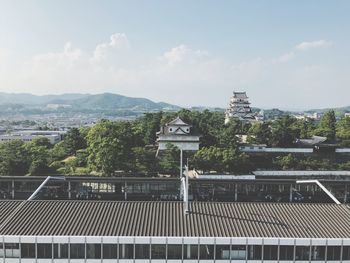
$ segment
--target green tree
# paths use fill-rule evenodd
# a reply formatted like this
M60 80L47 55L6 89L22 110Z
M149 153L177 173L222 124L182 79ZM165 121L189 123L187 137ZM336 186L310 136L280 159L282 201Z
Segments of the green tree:
M242 132L242 125L243 125L241 121L237 119L233 119L221 129L221 132L217 131L219 134L219 139L218 139L220 148L221 147L226 147L235 148L237 147L238 139L237 135L241 134Z
M221 172L225 169L224 168L222 164L222 149L214 146L209 146L211 147L204 147L195 153L193 159L193 163L197 169L202 170L205 172L215 171L217 172Z
M29 173L32 175L46 175L52 172L51 168L50 167L50 148L52 148L52 146L48 138L44 137L37 137L32 140L32 141L25 144L25 147L29 154L31 162L29 169Z
M50 154L51 160L52 162L56 161L60 161L66 158L69 154L65 144L64 141L62 141L54 145L54 147L50 150Z
M273 163L278 169L287 170L295 169L297 167L297 163L298 163L296 159L290 154L286 156L280 156L275 159Z
M322 117L318 126L314 132L315 135L327 137L328 140L332 142L334 142L336 138L336 118L334 110L329 110L331 111L327 111Z
M107 176L114 175L116 170L126 171L132 170L133 156L132 148L136 145L134 145L132 127L129 122L114 122L106 120L102 120L93 127L89 132L87 138L88 148L88 164L91 169L102 173Z
M66 150L69 155L75 155L77 150L83 149L86 148L86 141L83 135L81 134L79 129L77 128L71 128L67 133L64 138L64 142Z
M283 116L272 123L272 129L271 144L272 146L283 147L292 147L295 141L299 136L300 135L300 131L295 127L296 119L290 116Z
M158 164L156 158L156 149L153 147L135 147L131 150L133 150L134 162L135 162L133 166L134 171L147 174L150 173L156 173L158 169Z
M295 123L296 128L299 129L299 138L304 139L310 138L314 133L315 127L316 129L315 124L313 119L305 118L307 119L299 120Z
M24 146L24 142L20 140L13 140L15 141L5 142L0 144L0 175L10 175L12 176L25 175L28 171L30 164L30 160L28 152Z
M259 123L254 123L248 131L248 142L255 144L265 144L269 146L270 146L271 142L272 133L271 131L270 124L267 122L257 122Z
M350 147L350 117L343 117L342 119L338 121L336 129L336 134L337 140L340 146L346 147Z
M177 176L176 175L180 173L180 151L175 145L168 143L167 145L167 149L160 152L159 155L159 167L161 172L164 173Z

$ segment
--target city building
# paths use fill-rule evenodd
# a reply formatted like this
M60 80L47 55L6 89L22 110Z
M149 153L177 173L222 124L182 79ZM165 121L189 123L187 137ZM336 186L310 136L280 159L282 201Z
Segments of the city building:
M252 112L248 98L246 92L233 92L233 95L230 100L229 105L229 106L226 111L225 116L225 123L228 123L232 118L236 118L242 121L255 122L253 121L263 120L263 110L261 113L257 114Z
M199 150L199 143L200 135L194 131L192 126L186 123L178 117L177 118L163 126L160 127L160 130L157 135L158 150L163 150L167 149L167 144L172 144L176 146L181 150L188 151L194 151Z
M20 131L16 131L9 134L0 134L0 142L6 142L16 140L21 140L25 142L29 142L38 137L44 137L48 138L51 144L55 144L61 141L66 131L51 131L31 130L22 130Z
M346 205L326 204L287 204L265 203L219 203L197 202L190 203L189 213L185 214L183 210L184 202L141 202L65 201L0 201L0 263L45 263L49 262L92 263L102 262L137 263L154 262L158 263L199 262L205 263L256 262L350 262L350 210Z

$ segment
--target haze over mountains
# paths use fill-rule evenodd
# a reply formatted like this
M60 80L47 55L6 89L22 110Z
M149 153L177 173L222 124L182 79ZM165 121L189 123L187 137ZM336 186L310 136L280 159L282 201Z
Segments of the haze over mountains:
M146 98L141 98L129 97L117 94L109 93L93 94L71 93L56 95L35 95L28 93L8 93L0 92L0 110L4 113L8 114L12 112L26 114L54 111L59 111L66 112L70 111L79 112L108 112L111 114L123 112L130 112L137 113L151 111L176 111L182 108L182 107L164 102L155 102ZM192 108L198 110L202 110L206 108L214 110L224 110L224 108L211 108L203 106L193 105ZM339 113L350 112L350 106L346 107L340 107L335 109ZM330 109L326 108L324 109L314 109L306 110L303 112L319 112L321 113ZM291 109L286 112L293 112Z
M120 109L127 110L147 110L151 111L166 110L177 110L181 107L162 102L154 102L145 98L133 98L111 93L93 94L81 94L77 93L57 95L45 95L41 96L25 93L0 93L0 105L6 106L15 105L22 105L29 108L36 107L46 107L59 109L60 108L71 108L76 110L80 109L85 110L116 110Z

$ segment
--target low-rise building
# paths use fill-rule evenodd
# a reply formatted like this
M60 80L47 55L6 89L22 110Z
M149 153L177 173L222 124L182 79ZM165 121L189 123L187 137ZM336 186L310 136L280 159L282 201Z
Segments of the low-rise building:
M69 201L0 201L0 262L23 263L65 262L76 263L84 262L89 263L104 262L135 263L154 262L158 263L201 262L205 263L256 262L350 262L350 213L347 205L325 204L287 204L265 203L218 203L196 202L190 203L189 213L185 214L183 202L135 202Z
M51 144L55 144L59 142L63 139L63 137L66 132L64 131L50 131L30 130L24 130L20 131L16 131L9 134L0 134L0 142L6 142L16 140L21 140L25 142L29 142L38 137L44 137L48 138Z
M161 126L160 130L157 135L158 150L163 150L167 149L167 144L172 144L176 146L181 150L188 151L194 151L199 150L199 143L200 135L194 131L192 126L186 123L178 117L177 118L163 126Z

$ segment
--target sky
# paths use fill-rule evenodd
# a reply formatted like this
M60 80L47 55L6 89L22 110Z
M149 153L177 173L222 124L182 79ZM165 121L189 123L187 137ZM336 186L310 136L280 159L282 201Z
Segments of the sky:
M350 101L350 1L298 0L289 1L271 0L267 1L259 0L210 0L128 0L122 1L94 0L0 0L0 92L43 94L82 93L96 93L110 92L133 97L143 97L187 107L194 106L227 107L232 91L246 91L253 106L266 108L303 109L348 106Z

